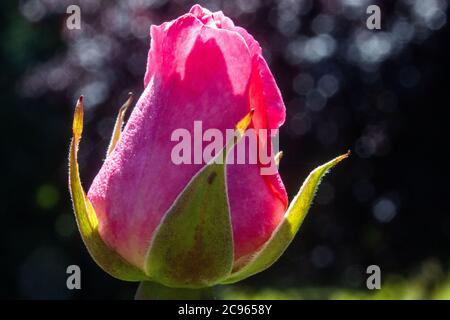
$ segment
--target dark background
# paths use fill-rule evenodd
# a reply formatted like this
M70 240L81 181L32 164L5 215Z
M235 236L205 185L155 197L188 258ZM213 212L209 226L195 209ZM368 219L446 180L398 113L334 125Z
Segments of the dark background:
M431 287L444 280L449 270L450 241L448 123L447 113L449 88L448 79L450 53L447 2L443 0L358 1L354 0L324 1L292 1L243 0L239 1L198 1L208 9L224 11L238 25L244 26L261 44L284 98L287 109L286 124L281 128L280 149L284 151L280 171L291 199L310 170L339 154L352 150L352 156L326 177L301 231L286 253L272 268L237 285L236 290L280 289L313 287L365 290L366 267L371 264L380 265L384 279L391 277L407 282L418 275ZM137 285L113 279L97 267L88 254L76 229L67 186L68 150L74 106L79 94L85 95L85 128L79 154L81 175L86 191L102 163L119 106L125 101L128 91L141 95L149 41L149 25L171 20L188 11L192 1L79 1L31 0L0 2L1 169L0 298L132 298ZM66 266L78 264L82 271L82 291L66 290ZM365 28L368 4L380 4L382 16L382 30L372 31ZM81 6L82 30L66 29L66 9L71 3Z

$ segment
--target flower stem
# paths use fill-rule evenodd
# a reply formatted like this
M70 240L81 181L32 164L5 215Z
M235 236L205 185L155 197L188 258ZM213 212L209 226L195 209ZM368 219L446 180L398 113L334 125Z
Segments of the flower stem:
M216 299L215 295L214 288L191 289L181 288L170 288L154 282L144 281L140 283L134 299L139 300L211 300Z

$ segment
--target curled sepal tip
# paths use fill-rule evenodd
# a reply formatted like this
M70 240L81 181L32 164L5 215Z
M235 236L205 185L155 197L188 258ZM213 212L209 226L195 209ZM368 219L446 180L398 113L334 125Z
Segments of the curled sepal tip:
M262 271L271 266L284 252L294 238L307 214L317 189L323 176L333 167L341 161L350 155L350 151L345 154L338 157L318 167L312 171L304 182L298 193L291 203L282 221L278 227L273 233L270 239L263 245L261 249L244 263L240 264L240 268L236 270L226 279L221 283L225 284L234 283L244 279Z
M129 93L129 97L125 103L120 108L117 116L110 143L108 147L107 154L107 156L113 151L121 135L125 117L126 112L130 106L133 100L133 95L130 91Z
M242 119L238 122L235 129L238 133L240 138L245 134L245 132L251 123L255 110L256 109L251 109L251 111Z
M80 96L80 97L77 102L74 113L73 123L72 128L73 136L78 142L81 137L83 129L83 118L84 114L83 101L83 96Z
M105 244L99 234L97 217L93 207L86 195L81 184L77 159L77 151L83 128L83 97L81 96L78 101L75 109L72 129L73 131L73 138L71 142L69 158L69 189L71 196L77 224L83 240L91 256L101 268L112 276L119 279L127 281L135 281L148 280L144 273L127 262L113 250Z
M279 151L275 156L275 163L277 167L278 167L282 158L284 154L283 155L283 151Z

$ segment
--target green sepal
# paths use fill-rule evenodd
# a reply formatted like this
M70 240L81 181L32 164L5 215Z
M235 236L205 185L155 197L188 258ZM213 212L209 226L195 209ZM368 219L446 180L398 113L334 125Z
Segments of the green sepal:
M226 279L221 282L223 284L235 283L262 271L271 266L283 253L292 241L299 229L308 212L317 189L323 176L333 167L342 160L348 157L349 152L336 158L313 170L304 182L300 190L291 203L282 221L279 226L274 232L271 237L262 247L257 253L250 257L245 263L241 264L241 268L235 271Z
M229 142L217 156L194 176L165 215L154 236L146 259L146 274L165 286L183 288L200 288L214 285L231 274L234 258L234 250L232 230L226 184L226 169L225 160L229 150L237 143L250 123L253 115L253 110L236 126L236 138Z
M80 97L76 106L73 123L73 136L70 147L69 162L69 189L71 196L77 224L84 243L95 262L106 272L112 276L121 280L130 281L136 281L149 280L149 278L140 270L126 261L106 244L102 239L98 230L98 220L94 208L85 193L81 184L77 159L78 146L80 141L83 127L83 97Z

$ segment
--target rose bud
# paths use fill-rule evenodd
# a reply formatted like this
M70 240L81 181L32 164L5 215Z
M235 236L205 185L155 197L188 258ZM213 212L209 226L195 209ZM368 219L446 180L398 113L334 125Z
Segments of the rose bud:
M77 151L83 125L83 99L79 100L75 111L72 142L70 150L70 188L79 230L92 257L104 270L116 278L132 281L153 281L169 287L184 288L198 288L239 281L265 269L278 259L296 234L308 210L321 178L332 167L348 155L343 155L315 169L308 177L290 205L281 179L276 169L269 174L261 174L262 162L240 164L215 161L174 164L172 132L181 128L192 134L194 121L201 121L203 130L215 129L224 134L227 129L234 129L237 139L224 141L212 160L225 159L240 144L247 128L254 129L261 143L272 148L270 135L259 134L264 130L277 129L285 120L285 107L279 90L258 43L245 29L238 27L220 11L213 13L195 4L188 13L172 21L151 27L151 43L144 82L144 90L122 132L123 117L131 98L120 111L106 159L86 195L82 188L78 172Z

